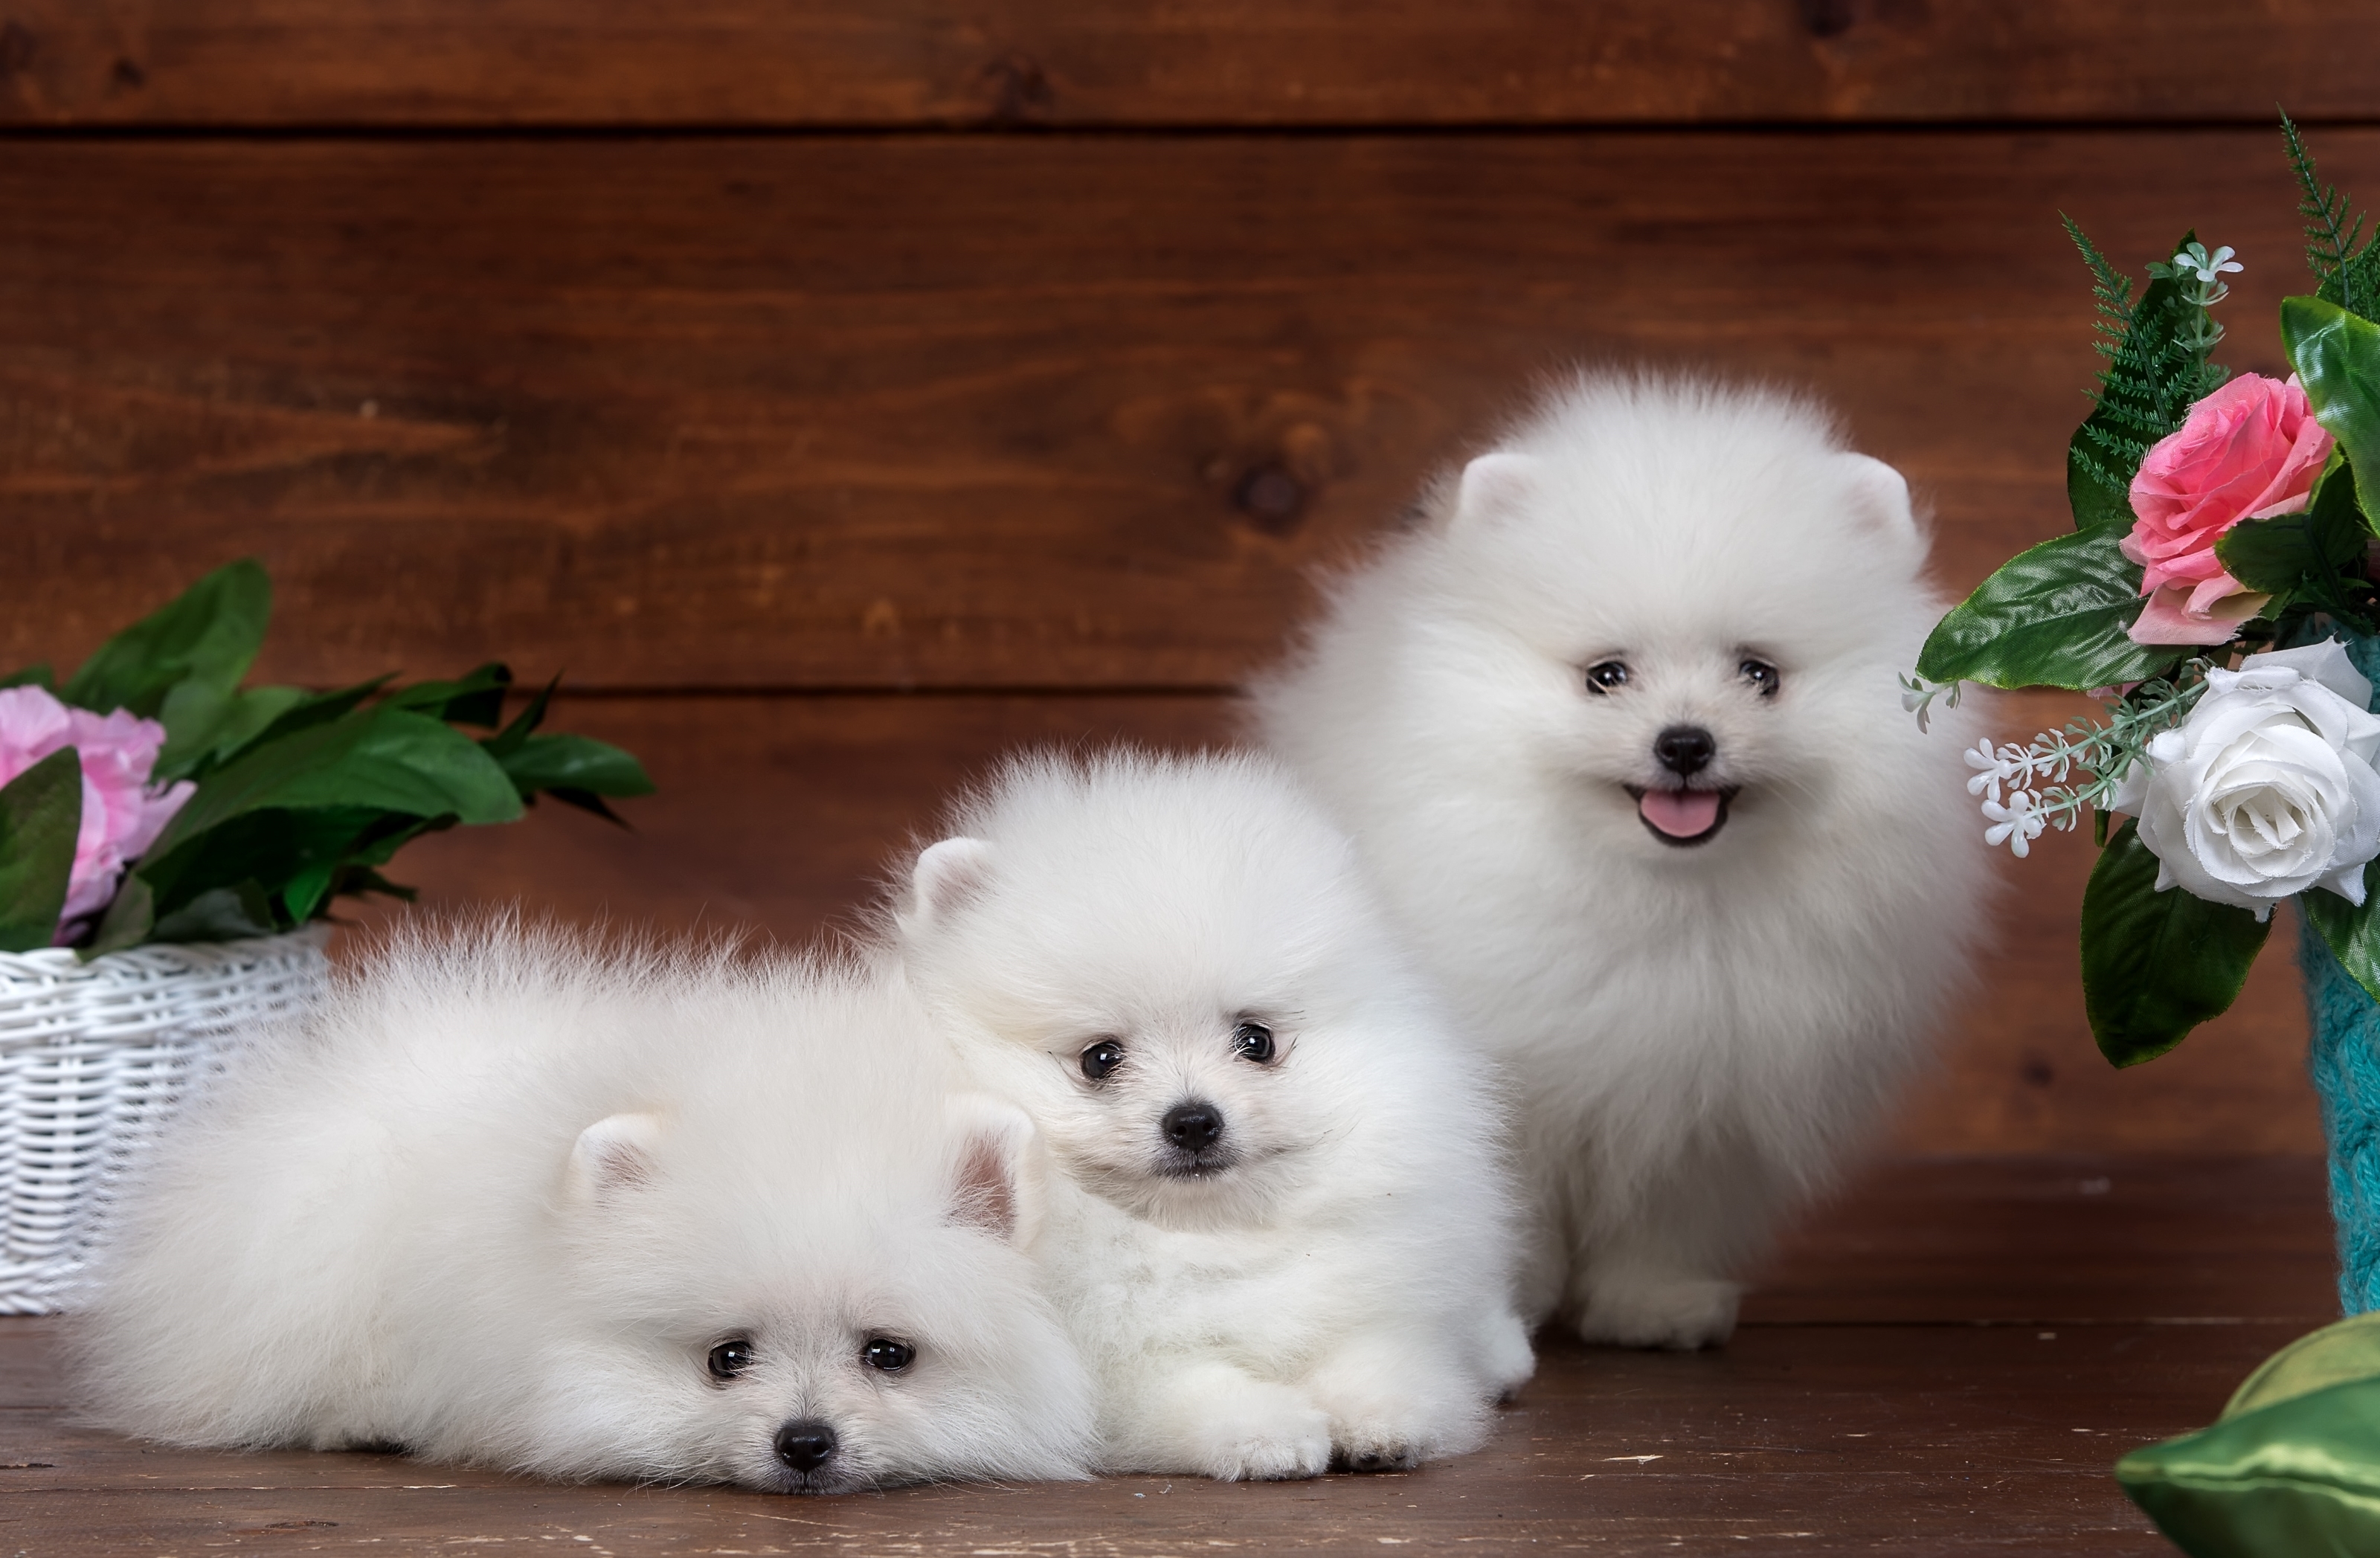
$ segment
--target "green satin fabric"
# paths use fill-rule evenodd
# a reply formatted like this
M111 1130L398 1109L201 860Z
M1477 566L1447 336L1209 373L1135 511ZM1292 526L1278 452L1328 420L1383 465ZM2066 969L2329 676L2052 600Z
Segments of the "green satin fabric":
M2119 1463L2115 1473L2125 1491L2191 1558L2368 1558L2380 1553L2380 1314L2355 1317L2291 1344L2249 1376L2214 1427L2132 1453Z

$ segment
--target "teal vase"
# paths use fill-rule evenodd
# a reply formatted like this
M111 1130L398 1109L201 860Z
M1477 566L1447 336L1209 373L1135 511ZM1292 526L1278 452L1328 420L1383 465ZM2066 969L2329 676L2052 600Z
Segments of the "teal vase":
M2329 1187L2339 1260L2339 1290L2343 1314L2354 1315L2380 1308L2380 1005L2339 965L2320 936L2301 916L2300 966L2303 976L2311 1030L2309 1066L2319 1099L2328 1149ZM2380 640L2343 631L2335 631L2356 667L2380 688Z
M2329 1188L2339 1260L2338 1285L2343 1314L2352 1315L2380 1308L2380 1004L2342 969L2318 933L2306 924L2301 928L2300 955L2311 1027L2310 1068L2319 1099L2328 1150Z

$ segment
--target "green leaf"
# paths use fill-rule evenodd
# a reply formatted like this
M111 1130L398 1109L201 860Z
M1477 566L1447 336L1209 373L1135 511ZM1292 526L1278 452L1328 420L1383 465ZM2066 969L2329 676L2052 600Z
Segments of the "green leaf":
M2364 514L2380 517L2380 327L2320 298L2295 297L2283 299L2281 316L2283 339L2319 422L2335 437L2356 473L2356 488Z
M423 818L451 814L468 824L511 822L523 813L520 798L503 769L472 740L433 718L382 703L256 747L210 777L167 826L152 853L168 852L208 830L246 812L271 809L368 808Z
M26 686L37 687L44 690L55 692L55 683L52 669L47 663L37 663L0 677L0 689Z
M388 701L396 706L445 721L493 728L501 723L504 699L513 681L512 673L504 663L487 663L455 680L423 682L393 692Z
M389 883L371 868L385 863L405 845L427 833L446 830L457 822L452 814L431 819L384 819L383 823L355 841L333 867L313 867L292 877L281 893L292 923L301 922L324 912L330 897L379 890L411 902L415 890Z
M53 753L23 771L0 790L0 952L24 952L53 945L69 886L81 819L82 785L79 757L70 747Z
M632 829L631 824L615 813L601 797L590 791L565 786L548 789L540 793L543 797L590 813L625 829Z
M542 721L561 678L558 675L533 697L524 710L496 736L482 740L481 746L502 763L524 746Z
M251 880L203 893L180 908L157 919L148 939L163 942L193 943L225 941L273 934L287 927L275 919L268 895L259 883Z
M290 901L288 885L319 874L325 882L346 861L372 854L384 839L415 837L425 825L422 819L370 807L264 809L239 814L165 849L152 848L135 873L153 890L153 909L161 921L212 892L252 882L268 901ZM284 928L306 919L320 900L299 893L305 903L282 919Z
M2362 554L2364 538L2359 526L2344 532L2351 546L2343 552L2338 544L2339 531L2318 527L2306 513L2264 520L2243 519L2217 540L2216 555L2228 572L2250 590L2277 596L2295 591L2310 578L2330 573Z
M2352 476L2333 453L2333 470L2326 473L2306 512L2266 519L2242 519L2216 540L2216 554L2228 572L2249 589L2277 595L2301 590L2311 581L2335 578L2348 565L2360 562L2371 535L2352 500Z
M655 787L638 760L624 749L588 736L566 734L530 736L498 761L523 797L540 791L575 790L597 796L633 797L652 794Z
M152 775L161 781L200 777L252 741L280 717L309 697L301 688L269 687L237 692L218 712L205 736L184 743L169 763L162 753Z
M2309 513L2324 525L2351 529L2366 545L2374 538L2374 517L2363 511L2359 503L2356 474L2343 449L2335 445L2309 496Z
M2324 941L2341 968L2376 1001L2380 1001L2380 858L2364 867L2365 902L2360 907L2333 893L2318 888L2300 894L2298 900L2302 914Z
M333 889L333 896L374 895L385 896L409 903L418 899L418 889L392 882L369 867L352 865L344 871Z
M2128 819L2103 852L2086 887L2082 914L2081 947L2086 1013L2101 1053L2119 1068L2139 1064L2171 1050L2196 1025L2222 1013L2235 1001L2271 927L2245 909L2199 899L2179 887L2155 891L2160 862L2137 835L2137 824Z
M342 869L340 862L333 861L317 865L297 874L285 884L280 895L283 912L291 923L302 923L310 919L330 895L332 887Z
M2352 470L2335 446L2305 512L2267 520L2241 520L2216 541L2217 556L2237 579L2272 597L2258 615L2278 625L2285 639L2302 617L2318 611L2360 633L2374 632L2372 591L2360 566L2372 537L2355 500Z
M127 876L103 917L91 942L79 954L84 960L136 944L147 938L155 921L153 892L137 868Z
M2130 526L2117 522L2037 544L2005 564L1937 626L1920 654L1917 674L1934 682L1972 681L2002 688L2042 686L2083 690L2151 677L2173 666L2186 652L2182 647L2133 644L2126 631L2142 608L2140 566L2123 556L2119 546Z
M171 769L207 743L261 644L271 612L271 586L261 566L245 558L205 576L176 601L108 639L76 673L60 694L65 702L103 713L121 708L164 722L168 739L160 761Z
M382 677L348 688L319 694L294 688L269 687L242 691L224 723L217 727L211 748L176 773L161 773L161 777L204 777L254 749L303 730L338 719L358 706L389 678Z

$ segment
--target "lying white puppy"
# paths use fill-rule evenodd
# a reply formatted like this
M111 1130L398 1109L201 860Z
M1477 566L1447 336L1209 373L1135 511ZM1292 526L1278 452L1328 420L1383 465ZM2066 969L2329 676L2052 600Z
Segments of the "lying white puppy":
M1969 718L1939 709L1928 736L1901 709L1899 681L1942 607L1921 578L1926 548L1900 474L1846 448L1821 409L1780 394L1653 377L1582 379L1430 495L1424 523L1344 578L1301 656L1257 691L1262 733L1353 833L1399 924L1452 994L1458 1016L1508 1062L1524 1101L1523 1154L1539 1220L1526 1308L1536 1319L1560 1308L1589 1341L1693 1347L1730 1335L1741 1274L1782 1214L1812 1193L1877 1116L1965 974L1986 900L1986 858L1961 781Z
M1491 1068L1452 1036L1379 918L1346 841L1268 760L1253 756L1171 760L1120 751L1080 764L1055 756L1019 760L954 813L953 835L922 853L897 927L914 979L980 1083L1029 1113L1057 1162L1039 1252L1047 1284L1099 1380L1102 1467L1236 1478L1311 1477L1334 1460L1361 1470L1406 1467L1480 1443L1492 1403L1528 1376L1533 1359L1511 1299L1514 1242Z
M215 1446L387 1447L560 1478L732 1481L771 1491L833 1492L926 1479L1081 1477L1092 1430L1088 1380L1018 1248L1029 1124L1012 1107L951 1093L946 1053L899 979L846 967L616 950L500 925L394 941L298 1032L261 1035L175 1128L114 1218L90 1308L72 1335L81 1390L101 1424L171 1443Z

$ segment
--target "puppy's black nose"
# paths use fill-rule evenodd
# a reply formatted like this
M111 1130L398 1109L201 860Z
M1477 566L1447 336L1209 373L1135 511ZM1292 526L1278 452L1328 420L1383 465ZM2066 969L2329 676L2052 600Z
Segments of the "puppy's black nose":
M804 1418L788 1420L780 1427L773 1441L774 1453L783 1463L795 1471L806 1473L817 1470L835 1455L839 1441L832 1428L824 1421Z
M1212 1145L1222 1134L1224 1127L1223 1114L1216 1106L1203 1101L1191 1101L1175 1105L1161 1119L1161 1129L1169 1141L1183 1150L1196 1152Z
M1698 726L1674 725L1662 730L1654 740L1653 750L1662 765L1681 776L1689 776L1707 766L1716 752L1717 741L1707 730Z

